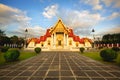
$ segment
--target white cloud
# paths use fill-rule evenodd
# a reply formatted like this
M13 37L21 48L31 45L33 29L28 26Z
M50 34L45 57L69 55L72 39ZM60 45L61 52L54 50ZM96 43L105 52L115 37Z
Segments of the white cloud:
M104 20L104 16L103 18L100 14L96 13L93 13L95 14L88 12L90 11L82 11L72 10L68 10L70 11L65 11L67 12L63 11L64 15L65 16L61 16L67 26L73 28L73 29L77 35L78 34L82 35L80 34L85 35L90 35L91 31L91 27L92 29L93 27L94 26L102 20Z
M120 17L120 13L116 12L114 12L107 18L111 20L115 18Z
M102 9L102 5L96 5L96 7L95 5L93 9L96 10L101 10Z
M55 16L56 16L58 8L58 5L57 4L53 4L55 5L47 6L44 10L46 11L43 12L43 16L47 18L51 18Z
M7 36L12 36L14 34L18 36L25 37L25 33L26 35L25 30L26 28L28 31L27 36L28 38L39 37L45 34L45 29L38 25L35 26L23 27L19 27L16 29L12 31L9 31L8 33L9 35Z
M29 37L39 37L45 34L46 30L45 32L45 29L37 25L37 26L32 27L28 27L28 32L29 30L28 34L29 32Z
M119 8L120 6L120 0L102 0L106 6L111 6L109 5L113 4L113 7Z
M68 21L66 22L70 25L68 26L81 27L89 27L89 26L94 24L98 22L99 22L99 21L104 19L105 18L101 17L101 15L97 13L95 14L93 14L88 11L82 11L70 10L72 11L63 12L65 13L63 17L65 21Z
M106 32L110 34L111 33L112 34L116 33L120 33L120 24L119 26L111 28Z
M107 6L111 6L115 8L120 8L120 0L82 0L83 3L90 5L94 8L91 9L95 10L99 10L103 9L103 4L101 3L103 3Z
M3 4L0 4L0 29L4 29L6 31L7 35L7 36L11 36L15 35L23 37L25 36L25 30L27 27L28 31L28 37L38 37L44 34L42 33L45 33L45 29L39 26L31 26L29 23L31 19L31 18L26 15L26 12L18 9L7 6ZM12 30L10 29L11 27L10 25L12 25Z
M94 7L92 8L95 10L101 10L102 9L102 5L100 5L100 0L82 0L82 2L86 3L84 4L88 4Z
M114 0L102 0L106 6L110 6L111 4Z
M120 25L112 25L112 26L104 29L102 30L104 31L97 33L101 35L110 34L120 33Z
M0 25L2 25L1 28L3 28L8 25L14 24L18 24L21 25L21 24L29 22L31 19L31 18L26 16L26 12L24 11L22 11L18 9L7 6L3 4L0 4Z

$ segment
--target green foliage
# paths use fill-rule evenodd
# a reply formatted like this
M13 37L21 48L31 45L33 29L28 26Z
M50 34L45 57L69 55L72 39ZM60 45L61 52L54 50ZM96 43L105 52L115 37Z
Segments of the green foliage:
M10 42L11 42L9 37L5 36L0 36L0 46L4 46L4 44L10 44Z
M11 37L10 36L10 41L13 45L14 44L20 45L24 43L24 39L19 37L15 35Z
M34 50L37 54L41 52L41 48L40 47L36 47Z
M10 47L3 47L5 46L1 47L1 52L7 52L9 48Z
M13 44L17 44L18 40L18 36L17 36L13 35L15 36L10 37L10 39Z
M112 50L116 51L116 52L120 51L119 47L112 47Z
M20 55L20 52L16 49L12 50L8 50L4 55L5 60L8 62L17 60Z
M85 49L84 47L81 47L80 50L81 53L83 53Z
M35 52L33 51L28 51L30 50L26 51L25 49L25 52L22 48L20 51L20 56L18 57L19 61L21 61L27 59L31 57L36 56ZM7 64L11 64L11 62L7 62L6 64L6 61L4 57L5 53L0 52L0 65ZM12 49L8 49L10 50L14 50L13 47ZM19 49L18 48L18 50L19 50Z
M0 46L4 46L4 44L15 44L19 45L24 44L24 39L14 35L15 36L10 37L6 36L5 32L1 30L0 31Z
M120 39L119 36L120 38L120 33L116 33L118 34L107 34L103 36L102 41L104 43L120 43Z
M5 33L5 32L0 29L0 37L3 36L7 35Z
M108 61L112 61L117 58L117 52L113 51L115 50L109 49L105 49L101 51L100 54L100 56L104 59L102 60Z

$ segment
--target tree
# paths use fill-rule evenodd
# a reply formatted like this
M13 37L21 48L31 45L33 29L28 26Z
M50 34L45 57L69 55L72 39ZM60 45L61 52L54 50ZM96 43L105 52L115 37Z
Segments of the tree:
M5 31L0 30L0 37L7 35L3 32Z
M0 30L0 46L3 46L5 44L10 43L10 41L9 37L7 37L4 31Z
M23 45L24 43L24 39L22 38L18 38L18 41L17 43L20 47L22 43Z
M105 43L107 43L111 44L109 43L120 43L120 33L116 33L118 34L108 34L104 35L102 39L103 43L107 44Z
M19 45L24 44L24 39L23 38L19 38L19 37L15 35L11 37L6 36L5 32L1 30L0 31L0 46L4 46L4 44L15 44Z
M21 44L24 44L24 39L23 38L19 38L19 37L15 35L11 37L10 38L12 44L18 44L16 45L21 46Z
M15 36L10 37L11 43L13 44L17 44L18 40L18 36L14 35Z

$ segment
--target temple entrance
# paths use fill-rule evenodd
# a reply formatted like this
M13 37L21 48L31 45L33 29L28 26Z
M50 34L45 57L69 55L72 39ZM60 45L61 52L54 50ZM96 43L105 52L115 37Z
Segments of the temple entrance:
M59 49L63 49L64 48L63 43L63 41L62 40L58 40L57 43L57 44L56 48Z
M61 46L61 40L58 40L58 46Z
M62 34L56 34L56 40L57 44L56 42L56 48L59 49L64 48L64 35Z

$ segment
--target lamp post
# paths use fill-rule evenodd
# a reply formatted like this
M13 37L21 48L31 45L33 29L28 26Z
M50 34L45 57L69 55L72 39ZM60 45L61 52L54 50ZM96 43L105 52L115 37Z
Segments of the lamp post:
M25 45L24 45L26 49L27 45L26 47L27 43L27 35L28 31L29 30L25 29Z
M94 34L95 30L93 29L92 28L93 38L93 47L94 49L95 41L94 42L95 39Z

